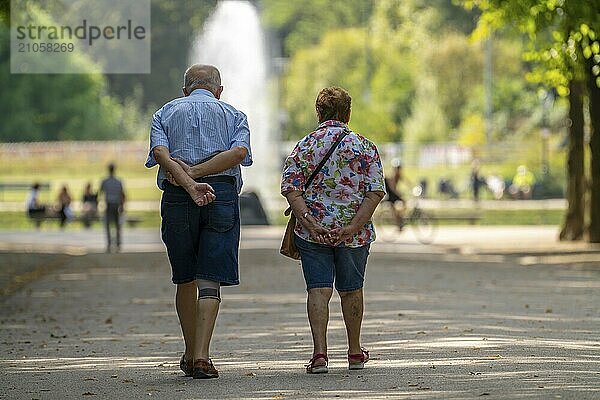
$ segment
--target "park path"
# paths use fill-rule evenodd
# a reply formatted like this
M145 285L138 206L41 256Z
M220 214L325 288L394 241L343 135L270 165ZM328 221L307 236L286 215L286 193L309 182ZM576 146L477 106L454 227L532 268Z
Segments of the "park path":
M401 232L389 225L383 229L377 228L377 240L373 245L373 251L406 254L411 253L427 256L433 254L454 254L485 255L488 260L493 255L498 259L506 259L505 255L519 255L530 258L522 260L524 264L532 263L532 257L547 263L586 262L596 262L600 264L600 245L583 242L558 242L559 229L555 226L438 226L432 245L423 245L418 241L412 228L408 227ZM44 229L39 231L23 230L0 230L0 251L19 252L82 254L105 251L105 237L102 229L71 229L64 231L56 229ZM275 249L279 247L286 226L242 226L241 249ZM128 252L163 252L164 248L158 228L124 228L123 251Z
M366 307L363 341L371 350L372 360L364 371L347 371L345 360L344 331L337 294L332 305L329 337L331 365L330 373L321 377L304 374L303 366L311 353L310 334L305 314L303 281L297 264L278 255L275 250L248 248L241 250L241 286L222 290L224 298L213 345L213 358L222 375L218 380L198 381L183 377L177 366L182 346L173 303L173 293L165 255L160 252L129 253L116 255L90 254L77 256L0 253L0 265L55 263L31 282L0 300L0 399L141 398L270 399L346 398L391 399L485 398L600 399L600 269L596 263L580 263L522 266L510 260L462 256L461 260L444 255L372 252L367 274Z

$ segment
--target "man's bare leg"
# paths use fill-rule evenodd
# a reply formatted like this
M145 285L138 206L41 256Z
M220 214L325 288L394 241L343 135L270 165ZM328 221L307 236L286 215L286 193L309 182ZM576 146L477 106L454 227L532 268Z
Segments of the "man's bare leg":
M349 354L361 354L360 337L363 314L363 288L349 292L339 292L340 297L341 299L342 311L347 332L349 349Z
M333 288L314 288L308 290L307 308L309 321L312 333L314 350L313 351L313 355L318 353L327 354L327 328L329 316L329 302L333 292ZM325 365L325 360L321 359L316 361L314 365Z
M186 360L193 360L196 325L196 311L198 295L197 294L197 286L195 281L177 285L176 300L176 307L185 342L185 356Z
M209 348L215 324L219 309L220 302L218 299L210 298L202 298L197 301L196 329L194 355L194 360L203 359L205 360L210 358Z

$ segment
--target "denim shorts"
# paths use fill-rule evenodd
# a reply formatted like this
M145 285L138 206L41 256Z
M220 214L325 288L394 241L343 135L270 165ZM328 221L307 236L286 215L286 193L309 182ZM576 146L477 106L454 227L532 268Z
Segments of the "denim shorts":
M184 189L165 182L161 205L161 215L162 219L161 232L172 270L172 281L176 284L188 283L197 279L204 279L219 282L225 286L239 284L238 261L238 253L240 233L239 204L234 177L230 180L223 177L214 177L201 180L210 184L215 189L216 199L207 205L201 207L196 205Z
M367 260L369 253L369 245L354 248L342 246L334 247L306 241L296 235L294 235L296 245L300 253L302 267L307 290L315 288L328 287L333 287L335 282L335 287L338 292L347 292L356 290L363 287Z

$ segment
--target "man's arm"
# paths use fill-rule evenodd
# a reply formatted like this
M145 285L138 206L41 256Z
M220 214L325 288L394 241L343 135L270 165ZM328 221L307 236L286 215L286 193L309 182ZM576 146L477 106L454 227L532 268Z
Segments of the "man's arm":
M200 178L205 176L217 174L232 168L241 163L246 158L248 151L244 146L239 146L217 154L210 159L202 163L193 166L189 166L182 161L177 159L174 159L186 173L194 179Z
M216 198L213 188L209 185L205 183L197 183L186 173L179 163L171 159L169 151L165 146L158 146L153 149L153 154L156 161L160 166L174 178L178 185L182 186L190 195L196 204L202 206L208 204Z

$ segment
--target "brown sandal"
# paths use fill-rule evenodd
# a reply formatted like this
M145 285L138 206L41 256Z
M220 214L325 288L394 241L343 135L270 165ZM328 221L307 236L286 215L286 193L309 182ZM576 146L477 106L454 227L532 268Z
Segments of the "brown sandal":
M213 364L211 359L195 359L193 366L193 379L203 379L218 378L219 375Z

